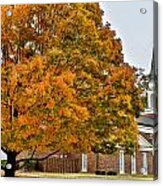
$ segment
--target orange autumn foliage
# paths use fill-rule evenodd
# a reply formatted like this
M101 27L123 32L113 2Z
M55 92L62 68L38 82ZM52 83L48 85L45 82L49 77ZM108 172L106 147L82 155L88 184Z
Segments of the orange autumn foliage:
M18 154L24 151L39 153L55 151L59 150L63 152L87 152L94 150L106 153L111 152L115 148L117 144L131 150L137 147L137 138L138 134L137 125L134 119L136 114L140 112L143 108L143 104L141 95L142 91L137 84L136 69L124 62L122 50L122 41L116 37L116 32L112 30L109 26L102 23L102 12L98 3L71 3L69 4L31 5L26 5L2 6L2 51L3 57L2 72L2 147L7 152L13 152ZM12 9L12 16L6 17L6 11ZM23 14L20 17L20 9Z

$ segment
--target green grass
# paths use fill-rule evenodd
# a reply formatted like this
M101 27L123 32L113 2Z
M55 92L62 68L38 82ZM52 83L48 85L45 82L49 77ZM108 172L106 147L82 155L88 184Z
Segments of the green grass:
M150 181L154 180L154 177L151 175L146 176L140 175L132 175L134 176L128 175L122 175L112 176L102 175L98 175L87 173L53 173L35 172L17 172L16 175L18 177L35 178L49 178L66 179L98 179L115 180L143 180L147 181L152 180Z

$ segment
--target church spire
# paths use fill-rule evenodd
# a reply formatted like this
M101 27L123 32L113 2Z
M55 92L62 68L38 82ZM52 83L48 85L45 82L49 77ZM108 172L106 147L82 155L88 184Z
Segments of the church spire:
M157 87L156 89L157 85L157 76L156 67L154 55L154 49L153 52L151 63L151 68L149 76L148 75L149 79L147 93L147 103L148 101L147 105L148 105L147 109L150 110L151 113L154 113L156 111L157 103L156 104L157 100L156 102L157 98L157 89L156 91Z
M149 81L153 80L156 81L157 76L157 72L155 59L154 52L154 48L153 51L151 64L151 67L149 77Z

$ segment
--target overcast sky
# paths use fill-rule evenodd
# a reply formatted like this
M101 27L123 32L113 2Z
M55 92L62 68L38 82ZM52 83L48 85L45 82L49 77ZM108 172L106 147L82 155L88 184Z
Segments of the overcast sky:
M145 1L140 1L118 2L114 1L106 2L101 2L100 5L101 7L104 11L103 21L105 22L107 21L111 24L111 28L115 30L117 34L117 37L120 37L122 41L123 46L123 50L125 62L129 62L128 63L137 67L140 68L140 67L145 69L145 73L149 73L150 69L152 55L153 45L153 1L151 0L147 0ZM147 10L146 14L139 13L141 8L145 8Z

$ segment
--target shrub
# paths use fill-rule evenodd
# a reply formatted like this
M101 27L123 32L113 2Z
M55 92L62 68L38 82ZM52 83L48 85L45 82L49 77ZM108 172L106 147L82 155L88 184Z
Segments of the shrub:
M107 175L113 175L113 176L117 175L117 172L113 171L109 171L108 170Z
M28 161L27 161L25 166L24 169L26 171L31 171L35 170L37 162L37 161L30 160Z

